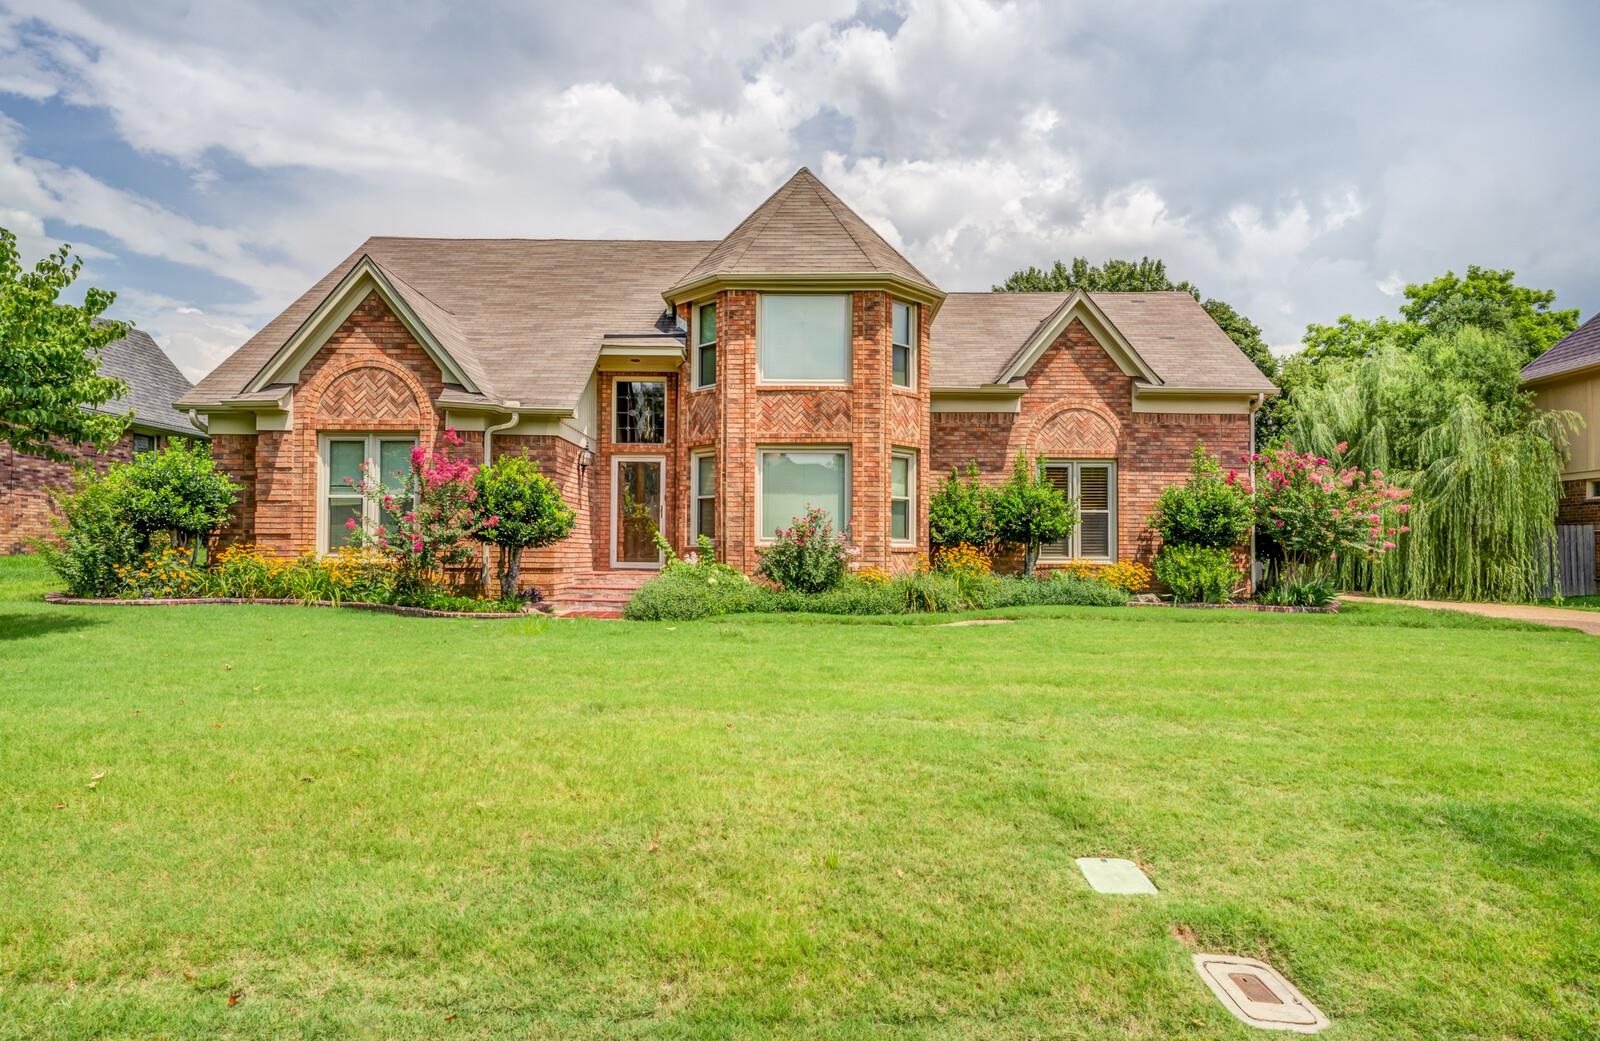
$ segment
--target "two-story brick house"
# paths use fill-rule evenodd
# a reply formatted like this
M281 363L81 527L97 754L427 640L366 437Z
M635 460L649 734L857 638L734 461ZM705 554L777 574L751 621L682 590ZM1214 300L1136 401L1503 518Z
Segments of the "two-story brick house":
M1049 474L1080 501L1084 520L1074 537L1044 558L1149 559L1155 548L1145 520L1159 489L1182 478L1197 439L1232 460L1249 451L1252 413L1273 388L1188 294L946 294L806 170L801 170L721 241L460 240L371 238L195 387L181 404L208 416L215 454L246 489L229 535L285 552L337 547L349 518L370 519L344 480L368 460L386 470L450 426L483 458L527 452L557 480L580 518L572 539L528 557L524 579L557 598L603 574L659 568L654 531L685 550L710 535L727 562L752 570L764 542L811 502L848 527L860 564L897 569L927 550L926 501L935 478L974 461L989 480L1003 480L1017 451L1046 457Z

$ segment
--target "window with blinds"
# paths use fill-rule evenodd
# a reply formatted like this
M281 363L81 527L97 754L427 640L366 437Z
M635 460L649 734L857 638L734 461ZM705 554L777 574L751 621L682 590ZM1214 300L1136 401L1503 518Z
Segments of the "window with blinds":
M1107 462L1053 460L1043 464L1043 476L1056 488L1079 504L1080 522L1069 539L1042 547L1041 557L1048 559L1084 559L1110 562L1116 559L1115 493L1115 464Z

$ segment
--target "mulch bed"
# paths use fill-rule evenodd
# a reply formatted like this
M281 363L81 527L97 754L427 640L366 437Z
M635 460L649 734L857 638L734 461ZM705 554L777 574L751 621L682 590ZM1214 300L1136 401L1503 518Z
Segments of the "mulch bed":
M99 606L179 606L202 605L277 605L343 608L414 617L483 619L507 619L527 617L535 612L531 609L515 612L481 612L443 611L417 607L359 602L307 601L291 599L243 598L223 597L182 598L107 599L77 598L58 593L47 593L43 600L53 604Z

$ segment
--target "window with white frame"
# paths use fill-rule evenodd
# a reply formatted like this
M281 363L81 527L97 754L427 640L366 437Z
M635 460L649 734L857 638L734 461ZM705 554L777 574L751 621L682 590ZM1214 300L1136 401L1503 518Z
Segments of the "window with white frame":
M702 536L714 541L716 537L716 457L710 453L700 453L691 456L692 470L691 477L692 491L692 534L696 543Z
M362 484L367 470L388 491L397 496L403 491L416 439L409 435L370 434L322 435L319 456L322 493L319 511L319 550L329 552L350 544L355 530L393 529L398 509L391 512L362 494Z
M915 305L894 300L892 322L892 385L909 389L914 386L915 370L915 352L917 311Z
M851 343L850 296L842 294L764 294L761 298L758 329L760 373L761 381L768 383L849 383L851 363Z
M845 449L800 447L779 448L759 451L758 482L758 531L761 539L771 539L777 531L789 527L811 507L818 507L827 512L837 532L848 528L850 515L850 453Z
M696 350L694 387L699 388L711 387L716 381L717 329L716 318L718 306L714 303L699 305L696 312L695 333Z
M916 456L911 452L895 452L890 457L890 537L892 542L909 543L915 541L914 514L916 469Z
M1041 556L1048 559L1082 559L1113 563L1116 558L1116 491L1115 464L1107 461L1081 461L1051 460L1042 464L1042 474L1063 494L1077 501L1081 519L1068 539L1042 547Z
M613 436L617 444L661 444L666 439L666 385L664 381L632 381L618 380L615 384L615 416Z
M1600 480L1591 480L1587 482L1588 492L1587 498L1591 499L1600 499Z
M132 436L132 452L136 454L157 450L160 446L160 438L155 435L135 433Z

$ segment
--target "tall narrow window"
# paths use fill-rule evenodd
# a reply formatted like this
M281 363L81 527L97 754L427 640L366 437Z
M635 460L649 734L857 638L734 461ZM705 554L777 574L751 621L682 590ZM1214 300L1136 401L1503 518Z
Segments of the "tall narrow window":
M915 456L908 453L896 453L891 456L890 491L890 537L892 542L907 543L914 541L913 508L915 497L915 475L916 471Z
M1116 492L1115 465L1109 462L1052 460L1043 464L1042 473L1063 494L1077 501L1081 520L1068 539L1043 547L1042 556L1049 559L1083 559L1113 563L1116 558Z
M701 305L698 309L698 319L696 325L696 360L695 383L696 388L710 387L716 383L717 336L716 303Z
M325 435L322 439L319 463L323 476L319 523L320 530L319 548L327 552L350 544L356 529L392 531L399 513L409 507L396 501L396 510L385 510L380 502L373 502L362 494L361 487L367 471L388 491L398 495L402 492L410 466L410 456L416 442L411 436L367 435Z
M693 465L693 533L696 543L701 537L716 540L715 510L716 494L716 457L711 454L699 454L692 457Z
M913 384L915 369L916 309L914 305L895 301L893 305L892 336L892 382L894 386L910 388Z
M620 444L659 444L664 442L666 434L666 408L665 381L618 381L615 385L615 421L614 440Z

